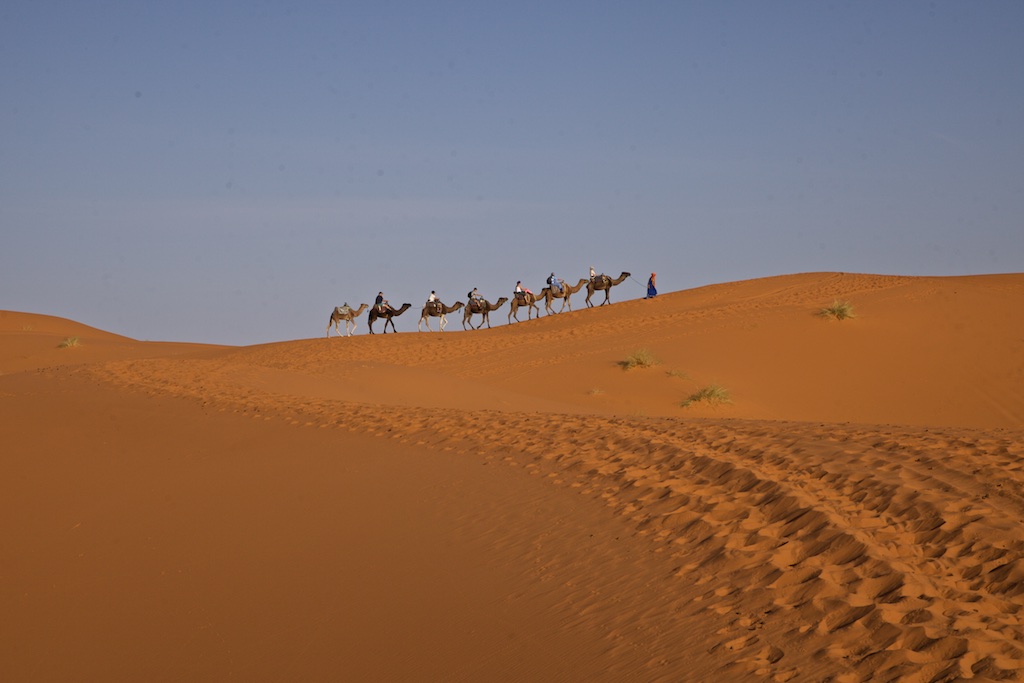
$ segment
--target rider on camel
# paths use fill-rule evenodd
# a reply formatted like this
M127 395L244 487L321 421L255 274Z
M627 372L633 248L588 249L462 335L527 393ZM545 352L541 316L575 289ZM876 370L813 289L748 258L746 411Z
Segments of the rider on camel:
M379 292L375 300L375 306L378 312L382 314L388 312L392 312L395 310L390 305L388 301L383 297L383 293Z
M546 283L551 286L552 290L561 293L563 289L563 281L557 278L553 271L548 278Z

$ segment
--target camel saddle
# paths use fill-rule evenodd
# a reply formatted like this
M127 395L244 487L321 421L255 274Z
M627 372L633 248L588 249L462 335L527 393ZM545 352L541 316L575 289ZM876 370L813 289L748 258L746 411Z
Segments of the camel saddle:
M473 299L470 303L469 307L472 313L482 313L484 309L484 302L479 300Z
M441 312L441 302L427 302L427 306L426 304L428 314L435 315L439 315Z
M602 283L606 286L610 286L611 278L604 274L600 274L594 276L591 280L593 284L597 285Z

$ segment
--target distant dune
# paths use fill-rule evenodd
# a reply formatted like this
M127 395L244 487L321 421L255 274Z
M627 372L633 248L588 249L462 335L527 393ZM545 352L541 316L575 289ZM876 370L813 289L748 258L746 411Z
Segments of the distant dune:
M419 304L396 321L399 333L306 339L246 347L140 342L50 316L0 311L0 535L0 680L359 680L930 681L1019 679L1024 661L1024 323L1014 312L1024 306L1024 274L942 277L807 273L715 285L467 332L454 313L446 332L415 332ZM841 321L820 314L834 302L848 302L855 316ZM725 401L696 399L714 386ZM491 320L505 322L507 303Z

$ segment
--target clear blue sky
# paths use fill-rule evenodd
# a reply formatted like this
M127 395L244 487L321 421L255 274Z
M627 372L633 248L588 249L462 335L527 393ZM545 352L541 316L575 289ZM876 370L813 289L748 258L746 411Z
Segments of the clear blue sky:
M574 282L590 267L613 274L628 269L641 284L655 270L663 292L768 275L824 270L947 276L1024 270L1024 2L718 2L89 2L7 1L0 4L0 309L58 315L138 339L245 344L320 336L334 304L370 302L381 289L392 302L421 305L432 288L451 303L476 286L491 301L510 292L518 278L537 291L551 270ZM629 281L613 290L615 300L641 297L642 285ZM399 331L415 331L416 312L398 319Z

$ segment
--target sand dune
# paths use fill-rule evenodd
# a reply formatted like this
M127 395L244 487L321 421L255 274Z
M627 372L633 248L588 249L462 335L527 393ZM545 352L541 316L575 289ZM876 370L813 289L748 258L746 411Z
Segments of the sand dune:
M242 348L139 342L50 317L0 311L0 393L3 491L0 676L4 680L621 680L924 681L1017 679L1024 668L1024 470L1024 323L1006 314L1024 304L1024 274L939 278L811 273L717 285L472 332L415 333L415 315L397 319L400 334L307 339ZM728 390L730 404L681 403L713 383ZM816 314L835 299L850 301L857 317L839 322ZM651 367L624 370L623 361L642 348L659 362ZM57 348L68 335L80 337L76 347Z

